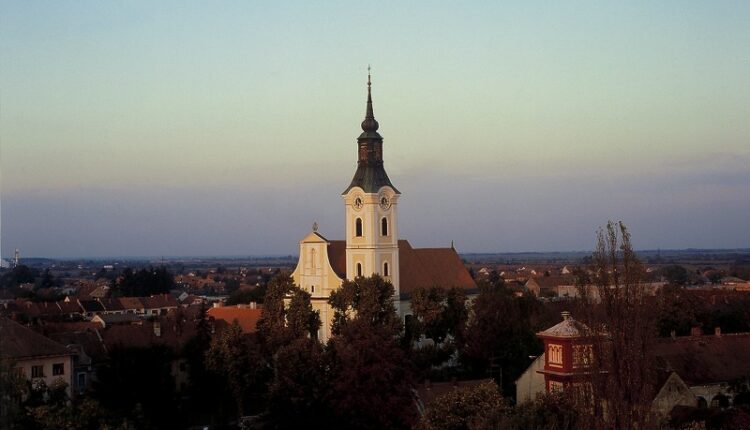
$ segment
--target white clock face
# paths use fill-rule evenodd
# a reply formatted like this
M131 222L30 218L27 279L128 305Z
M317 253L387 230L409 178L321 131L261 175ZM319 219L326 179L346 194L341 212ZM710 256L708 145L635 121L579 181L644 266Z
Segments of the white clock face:
M353 206L355 210L360 210L363 206L363 200L361 196L358 195L354 197Z
M379 202L381 209L385 210L389 209L389 208L391 204L390 199L386 196L384 195L380 197L380 202Z

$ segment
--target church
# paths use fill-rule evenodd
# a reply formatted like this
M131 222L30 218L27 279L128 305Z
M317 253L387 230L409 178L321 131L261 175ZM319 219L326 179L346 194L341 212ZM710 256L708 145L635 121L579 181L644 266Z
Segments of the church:
M447 248L413 248L407 240L399 239L398 220L398 203L402 194L391 182L384 168L383 153L383 137L378 133L379 125L374 116L371 79L368 72L366 112L365 119L361 124L362 132L357 140L357 167L350 185L342 192L345 214L345 240L329 240L320 233L316 224L310 233L300 241L299 260L292 276L298 286L311 294L313 308L319 312L322 323L318 338L324 343L331 336L330 332L333 312L328 303L331 292L339 288L343 280L376 274L391 282L395 289L396 308L405 320L411 313L410 302L411 294L416 288L438 286L445 288L460 287L471 293L476 292L477 286L453 247Z

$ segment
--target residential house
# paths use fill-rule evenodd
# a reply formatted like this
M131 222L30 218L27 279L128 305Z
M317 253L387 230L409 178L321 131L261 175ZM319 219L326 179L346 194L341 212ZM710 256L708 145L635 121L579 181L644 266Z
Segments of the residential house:
M22 325L7 318L0 317L0 358L5 364L10 366L34 384L43 383L48 387L58 383L63 383L67 385L67 393L71 394L73 367L73 359L74 353L62 345Z

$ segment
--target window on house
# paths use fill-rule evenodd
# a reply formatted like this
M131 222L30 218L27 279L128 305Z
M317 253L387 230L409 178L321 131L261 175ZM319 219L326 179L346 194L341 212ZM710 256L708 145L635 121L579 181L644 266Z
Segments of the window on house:
M563 358L562 345L554 344L548 344L548 363L553 366L557 366L558 367L562 365Z
M389 271L389 266L388 262L385 262L383 265L383 276L390 276Z
M52 367L52 372L53 376L62 375L64 374L64 363L54 363Z
M358 237L362 237L363 235L363 229L362 220L361 218L357 218L355 222L355 236Z
M77 376L77 385L79 394L83 394L85 392L86 386L86 374L84 373L78 373Z
M313 285L311 285L311 293L314 293L315 291L315 286Z
M34 378L39 378L44 377L43 367L42 365L38 365L36 366L32 366L31 369L31 377Z
M362 267L361 263L357 263L356 267L357 275L359 277L363 276L362 275Z
M388 221L385 217L381 219L381 235L384 236L388 236Z

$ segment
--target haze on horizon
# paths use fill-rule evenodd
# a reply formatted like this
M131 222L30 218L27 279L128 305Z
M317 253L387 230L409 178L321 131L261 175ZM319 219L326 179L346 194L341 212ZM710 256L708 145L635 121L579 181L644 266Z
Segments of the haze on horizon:
M374 108L384 140L384 158L390 178L404 195L399 203L400 235L416 246L448 246L453 239L459 252L563 251L592 249L597 228L613 218L629 225L636 248L750 248L750 31L750 3L741 1L567 2L364 3L338 2L93 2L58 3L0 1L0 148L2 159L2 255L6 258L18 247L24 256L233 255L296 254L299 241L317 220L323 236L342 239L344 210L341 196L356 168L356 139L365 110L366 66L372 63Z

